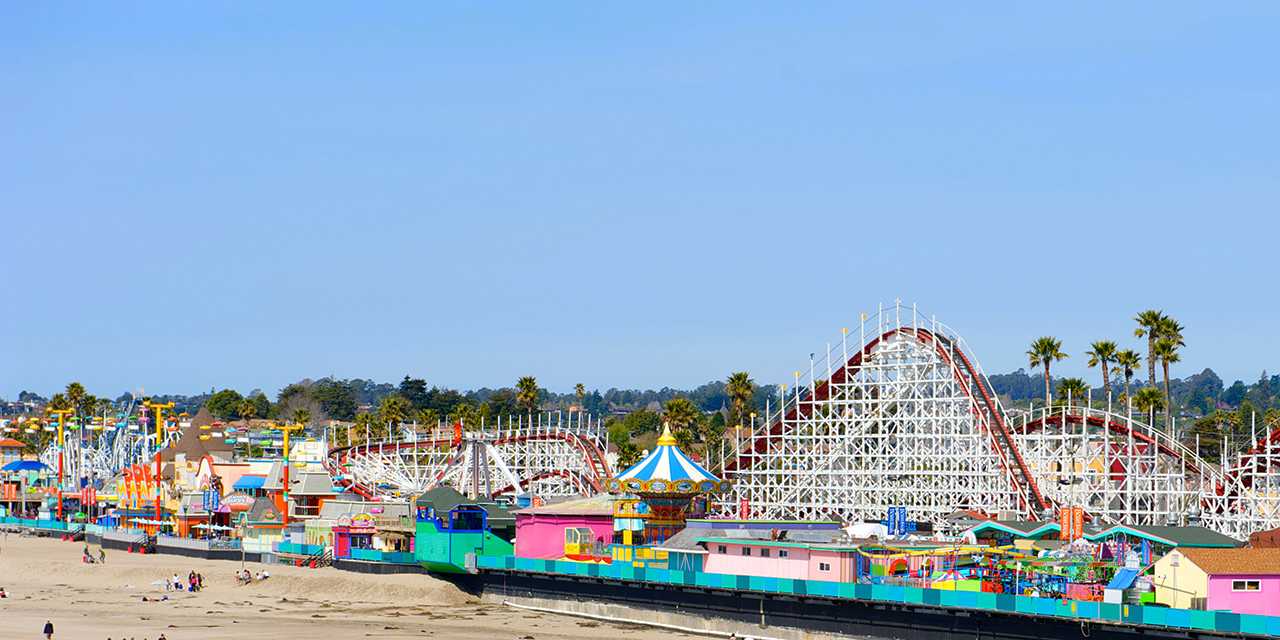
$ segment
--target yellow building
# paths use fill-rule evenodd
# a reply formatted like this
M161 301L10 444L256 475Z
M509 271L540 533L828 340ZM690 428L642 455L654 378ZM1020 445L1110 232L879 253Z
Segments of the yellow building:
M1209 585L1208 574L1193 562L1183 552L1174 549L1154 564L1153 581L1157 602L1171 607L1189 609L1203 609L1208 596Z

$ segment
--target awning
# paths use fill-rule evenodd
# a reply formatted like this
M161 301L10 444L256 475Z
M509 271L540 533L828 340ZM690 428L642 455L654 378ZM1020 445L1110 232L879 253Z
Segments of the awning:
M264 485L266 480L265 476L259 475L244 475L237 480L233 486L233 490L250 490L261 489Z
M5 465L0 471L40 471L47 470L49 467L41 462L32 460L16 460Z

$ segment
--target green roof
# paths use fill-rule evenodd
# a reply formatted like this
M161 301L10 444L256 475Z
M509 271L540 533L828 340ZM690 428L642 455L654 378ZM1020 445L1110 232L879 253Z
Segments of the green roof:
M1232 548L1241 546L1242 542L1201 526L1141 526L1115 525L1095 534L1085 536L1087 540L1094 542L1117 535L1126 535L1145 539L1160 544L1176 547Z
M1060 524L1053 522L1027 521L984 521L969 529L975 536L989 530L994 530L1006 533L1019 538L1039 538L1051 533L1057 533L1061 531Z

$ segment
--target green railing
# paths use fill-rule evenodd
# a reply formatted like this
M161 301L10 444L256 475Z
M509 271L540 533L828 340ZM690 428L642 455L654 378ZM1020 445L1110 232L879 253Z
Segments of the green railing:
M10 516L6 516L0 519L0 524L14 524L24 527L48 531L77 531L84 525L76 524L68 525L68 523L54 520L22 519Z
M1008 594L940 590L888 585L860 584L733 575L635 567L628 564L605 565L501 556L478 556L477 567L482 570L509 570L710 588L870 601L915 605L928 605L1066 618L1074 620L1144 625L1224 633L1280 636L1280 617L1233 613L1041 598Z
M275 553L305 556L309 557L323 552L325 547L318 545L312 545L287 542L280 542L275 545Z
M405 552L385 552L368 549L350 549L350 559L374 562L382 562L398 564L416 564L415 558L413 553Z

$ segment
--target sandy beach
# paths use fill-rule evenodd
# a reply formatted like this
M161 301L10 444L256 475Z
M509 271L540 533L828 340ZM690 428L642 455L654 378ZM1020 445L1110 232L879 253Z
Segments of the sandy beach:
M482 603L447 582L424 575L371 576L332 569L303 569L290 566L247 564L252 572L266 567L272 576L263 582L240 587L233 576L240 562L203 560L166 555L141 555L108 550L106 565L88 565L79 561L83 544L11 535L0 537L0 584L10 596L0 601L0 638L38 638L46 619L55 623L55 640L105 639L154 640L163 633L168 640L292 639L411 638L514 639L530 640L619 638L640 640L689 636L646 627L607 624L585 619L518 610L496 604ZM167 592L152 583L176 573L183 577L193 570L203 574L206 588L198 593ZM142 602L143 597L170 597L167 602Z

